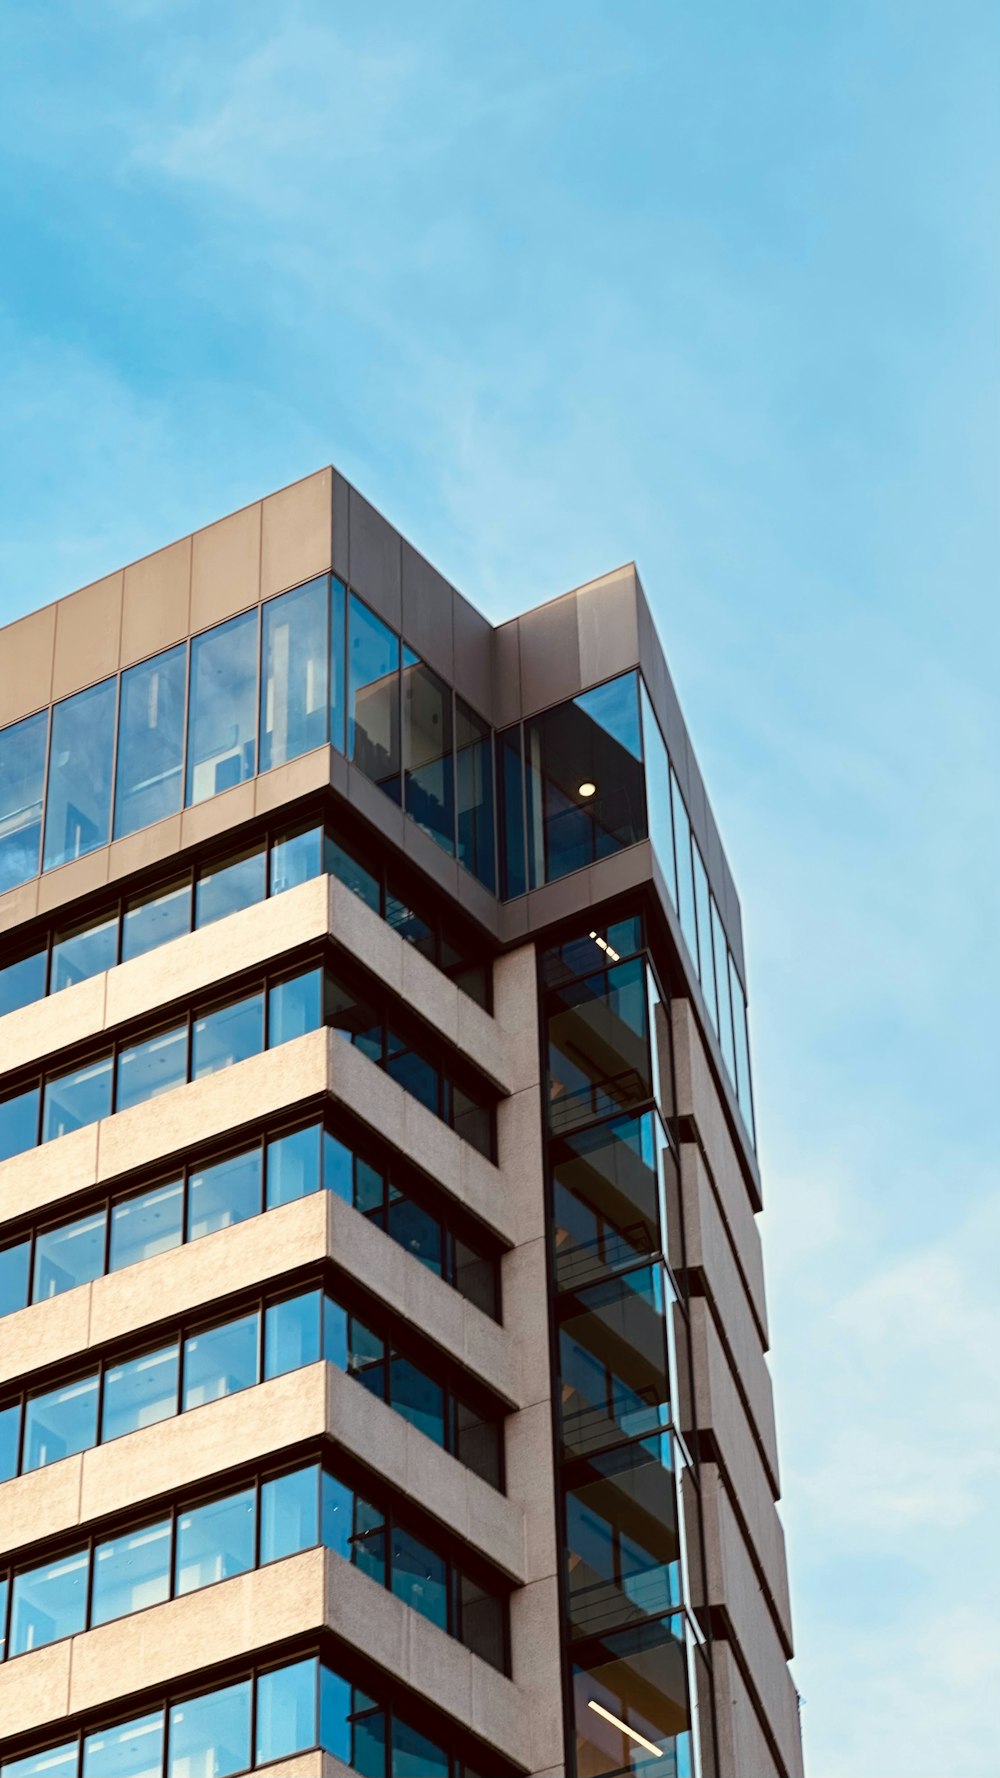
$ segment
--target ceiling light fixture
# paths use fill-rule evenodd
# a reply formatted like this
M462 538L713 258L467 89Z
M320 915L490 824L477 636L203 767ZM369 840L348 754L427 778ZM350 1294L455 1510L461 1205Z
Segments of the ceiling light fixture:
M606 940L595 931L591 931L589 936L612 960L616 962L620 959L620 955Z
M588 1702L588 1707L624 1733L641 1746L657 1757L663 1757L664 1750L633 1729L595 1700L591 1698Z
M580 784L578 790L578 794L583 798L590 798L596 793L597 785L588 780Z

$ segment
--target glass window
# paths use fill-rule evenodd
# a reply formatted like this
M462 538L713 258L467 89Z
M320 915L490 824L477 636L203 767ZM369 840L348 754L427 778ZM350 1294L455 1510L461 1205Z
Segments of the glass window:
M341 1305L329 1297L324 1302L323 1356L328 1361L351 1374L380 1396L384 1393L384 1342L370 1331L357 1317L348 1313Z
M53 941L50 992L55 992L114 967L117 961L118 937L118 917L114 914L56 933Z
M439 1276L443 1274L443 1231L439 1222L420 1205L394 1191L390 1195L388 1214L388 1232L393 1240L403 1247L429 1269Z
M261 1148L257 1147L193 1171L189 1174L187 1240L193 1240L231 1226L260 1213L262 1207Z
M111 678L53 706L46 806L44 868L50 870L107 843L109 834L117 682Z
M384 917L389 926L430 961L436 964L438 960L438 946L434 928L404 899L390 889L386 896Z
M75 1737L71 1743L52 1748L11 1761L4 1761L0 1770L3 1778L76 1778L78 1766L78 1742Z
M678 1617L620 1632L600 1641L589 1667L573 1667L577 1771L593 1774L641 1773L647 1778L665 1760L666 1772L688 1773L692 1770L690 1742L686 1655ZM642 1743L656 1750L647 1758ZM601 1711L593 1710L592 1703L600 1704Z
M365 1778L386 1778L386 1714L377 1709L372 1700L325 1665L320 1672L321 1739L324 1750Z
M266 1481L261 1487L261 1544L260 1561L264 1564L315 1546L318 1542L319 1467L314 1465Z
M28 1238L0 1250L0 1316L11 1314L26 1306L28 1302L28 1286L31 1242Z
M269 991L268 1047L274 1047L319 1028L323 1021L323 970L318 967L275 984Z
M751 1142L755 1148L755 1130L748 1033L747 1002L731 953L729 963L737 1070L737 1084L740 1107Z
M184 1345L184 1371L183 1410L187 1411L253 1386L258 1379L259 1313L255 1312L203 1331L186 1339Z
M391 1778L449 1778L449 1760L443 1750L425 1736L397 1718L393 1718Z
M662 1268L652 1265L577 1293L575 1310L560 1328L561 1408L562 1436L566 1452L583 1454L655 1431L668 1423L670 1401Z
M343 583L333 574L330 578L330 611L329 615L330 651L329 693L330 701L330 741L335 748L343 753L345 742L345 654L346 650L347 594Z
M179 1515L177 1525L176 1562L176 1592L186 1593L245 1572L254 1566L256 1511L256 1489L252 1486L238 1493L205 1503Z
M110 1270L114 1271L173 1248L182 1242L183 1184L179 1179L159 1185L145 1192L121 1200L112 1207L110 1256Z
M97 1544L94 1548L92 1625L96 1626L165 1601L170 1597L171 1521L167 1519L127 1532Z
M507 1672L507 1657L505 1632L507 1612L505 1601L479 1587L464 1576L460 1576L461 1641L470 1650L502 1672Z
M381 889L379 880L356 859L354 855L334 839L328 837L326 847L326 867L328 872L346 885L376 913L381 913Z
M188 1029L187 1021L119 1051L117 1063L116 1110L120 1112L145 1102L187 1081Z
M229 1003L203 1015L194 1021L191 1078L197 1079L215 1072L259 1053L263 1047L264 997L262 990L241 1000Z
M646 828L637 682L634 671L613 680L534 718L526 727L528 778L528 826L531 887L536 887L609 855L645 837Z
M692 961L696 967L698 958L697 929L693 885L691 831L687 810L675 775L671 767L670 776L677 867L678 907L682 930Z
M448 1630L448 1597L447 1570L445 1561L407 1531L396 1526L391 1538L392 1592L407 1604L444 1630Z
M0 894L23 883L38 873L42 818L43 790L49 712L43 711L0 732Z
M316 1124L273 1139L267 1143L266 1188L268 1210L296 1200L318 1189L320 1181L320 1146L322 1133L320 1125Z
M407 647L403 652L403 699L405 766L405 809L446 851L454 852L454 745L451 689Z
M263 773L327 742L328 602L325 575L263 604L262 675L260 721L260 769Z
M185 642L158 656L132 667L122 674L118 742L114 832L116 839L173 814L181 809L187 655Z
M178 1367L178 1348L175 1340L169 1345L107 1368L105 1373L102 1424L102 1441L108 1441L159 1422L177 1413Z
M111 1110L112 1060L110 1055L87 1063L67 1073L47 1080L45 1087L42 1141L49 1141L108 1116Z
M394 1352L391 1361L390 1401L394 1410L438 1445L445 1444L445 1405L443 1389L408 1359Z
M677 880L673 838L669 756L645 686L640 680L645 767L647 813L649 835L673 903L677 906Z
M103 1275L107 1216L104 1208L87 1216L40 1232L36 1240L32 1300L36 1302L52 1297Z
M22 1470L27 1473L94 1446L97 1440L98 1377L94 1374L57 1388L28 1398L25 1409L24 1449Z
M316 1718L318 1679L316 1658L312 1658L259 1675L257 1684L256 1739L255 1760L257 1765L263 1765L315 1746L317 1742L317 1725Z
M264 899L266 892L266 856L264 846L260 845L234 858L228 858L201 871L196 885L195 926L200 928Z
M189 880L131 898L126 905L122 938L122 961L135 958L190 931L191 919L192 885Z
M698 965L700 979L713 1028L718 1032L718 1013L716 997L714 961L712 951L709 904L709 892L707 876L699 847L696 841L692 841L692 850L698 941Z
M191 644L191 680L188 719L187 784L186 802L190 805L214 796L255 775L255 733L257 677L258 613L253 609L194 638Z
M550 997L548 1027L549 1120L552 1131L562 1134L578 1124L628 1108L652 1096L645 967L640 956L555 991Z
M490 728L460 698L456 696L456 785L458 852L459 861L493 893L496 887L493 797L493 766Z
M226 1778L249 1767L251 1738L251 1680L245 1680L172 1706L169 1715L169 1743L168 1778Z
M501 893L505 900L525 894L527 887L525 864L525 811L521 732L520 725L516 724L496 736L496 765L498 800L498 822L501 839Z
M566 1550L564 1564L572 1629L575 1636L598 1635L668 1613L680 1603L681 1555L676 1479L670 1464L669 1440L663 1437L630 1444L594 1457L588 1468L588 1479L568 1491L566 1499Z
M268 1305L265 1314L265 1378L272 1378L317 1361L321 1355L320 1331L322 1298L320 1291L313 1291Z
M76 1634L85 1627L89 1565L89 1552L85 1549L16 1575L13 1581L9 1654L16 1656L44 1646L56 1640Z
M408 1044L399 1034L390 1030L387 1034L386 1070L395 1081L436 1115L441 1115L441 1077L437 1068Z
M556 1274L560 1289L574 1288L661 1250L661 1240L653 1113L639 1118L620 1118L568 1137L556 1146L553 1156L553 1203Z
M736 1085L736 1062L734 1048L733 1017L729 994L728 949L720 915L713 895L710 899L711 931L717 989L720 1040L724 1058L732 1081Z
M0 1481L6 1481L16 1475L18 1467L18 1452L21 1412L19 1403L0 1409Z
M0 1160L5 1160L35 1146L38 1141L40 1091L38 1087L32 1087L0 1101Z
M83 1778L161 1778L163 1756L164 1712L160 1708L146 1715L87 1736L84 1741L83 1764Z
M46 989L47 950L44 945L0 967L0 1017L44 997Z
M314 825L307 828L278 837L272 845L270 855L270 891L272 895L284 892L324 873L324 833L322 827Z
M398 802L400 798L399 690L400 646L398 637L355 596L350 598L348 755L364 774Z

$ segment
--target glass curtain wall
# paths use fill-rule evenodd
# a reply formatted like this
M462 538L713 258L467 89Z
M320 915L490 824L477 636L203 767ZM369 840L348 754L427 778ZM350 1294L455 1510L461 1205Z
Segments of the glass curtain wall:
M48 712L44 711L0 732L0 893L20 885L35 875L39 868L48 723Z

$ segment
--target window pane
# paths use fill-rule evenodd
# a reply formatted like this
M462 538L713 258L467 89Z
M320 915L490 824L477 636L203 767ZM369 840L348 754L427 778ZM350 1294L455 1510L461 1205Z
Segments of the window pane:
M399 691L400 647L398 637L371 612L354 594L350 601L348 755L364 774L398 802L400 762L399 731Z
M346 849L332 838L327 838L325 869L349 888L376 913L381 912L381 890L379 880Z
M709 891L706 871L697 842L693 840L692 849L698 944L698 961L699 973L706 1002L713 1027L718 1032L718 1013L716 995L714 961L712 949L709 904Z
M94 1573L91 1624L95 1626L168 1600L170 1593L171 1522L163 1520L97 1544L94 1550Z
M147 1101L185 1082L187 1077L188 1029L186 1022L119 1051L117 1069L116 1111L120 1112Z
M262 1201L261 1178L261 1149L256 1147L241 1154L230 1156L214 1164L191 1172L188 1185L188 1240L193 1240L233 1225L260 1213Z
M409 650L405 648L403 668L403 711L405 727L405 810L446 850L454 853L454 756L451 688Z
M186 643L129 669L122 674L120 703L114 834L118 838L175 813L181 808L187 650Z
M577 1293L577 1310L560 1327L561 1405L562 1439L567 1452L587 1453L666 1427L669 1419L670 1393L666 1348L667 1332L661 1268L647 1267Z
M395 1081L436 1115L441 1115L441 1078L437 1068L408 1045L405 1039L390 1030L387 1035L386 1070Z
M242 1000L230 1003L196 1019L194 1024L191 1079L197 1079L260 1053L263 1045L264 1007L263 991Z
M621 1118L578 1133L558 1144L553 1154L553 1200L556 1276L560 1289L575 1288L661 1250L658 1185L651 1113L639 1118Z
M320 1356L321 1295L320 1291L313 1291L268 1306L265 1313L265 1377L270 1379L319 1360Z
M40 948L0 967L0 1017L44 997L46 989L47 949L43 944Z
M122 951L123 961L139 956L190 931L192 890L190 880L131 898L127 904L123 922Z
M691 831L686 807L675 776L671 768L670 777L676 853L678 906L682 930L692 961L697 968L698 951L691 854Z
M555 1132L566 1132L576 1125L631 1107L652 1096L652 1085L645 969L641 958L635 958L553 992L549 999L548 1044L548 1088L550 1128Z
M458 858L493 893L496 887L493 799L493 754L490 728L460 698L456 698L456 741Z
M196 887L195 926L200 928L264 899L266 891L266 853L262 845L236 857L205 868L199 875Z
M56 705L53 710L46 807L44 869L52 869L107 843L109 835L110 809L116 699L116 681L112 678Z
M75 1738L71 1743L52 1748L11 1761L4 1761L0 1770L3 1778L76 1778L78 1767L78 1742Z
M390 1202L388 1216L388 1232L393 1239L437 1275L441 1277L443 1270L443 1231L436 1219L410 1199L397 1198Z
M81 1631L85 1626L89 1567L89 1552L83 1550L14 1576L12 1591L10 1654L15 1657Z
M692 1771L686 1657L683 1639L677 1634L681 1619L668 1619L615 1634L597 1642L589 1668L574 1667L576 1742L576 1770L594 1775L630 1773L649 1778L655 1770L686 1775ZM589 1707L593 1699L609 1714L602 1716ZM637 1736L657 1750L650 1754L642 1748ZM628 1734L608 1720L608 1715L632 1732Z
M677 905L677 882L673 838L669 758L662 735L644 684L640 680L645 767L646 797L649 835L673 903Z
M394 1353L391 1361L390 1374L390 1402L395 1411L439 1445L445 1444L444 1390L409 1360Z
M397 1527L392 1533L392 1592L407 1604L441 1628L448 1630L448 1600L447 1569L444 1560L408 1532Z
M26 1306L28 1302L28 1284L30 1257L30 1240L26 1239L0 1250L0 1316L11 1314Z
M54 934L50 992L55 992L114 967L117 961L118 919L116 914Z
M84 1742L83 1778L161 1778L163 1754L163 1710L159 1709L147 1715L87 1736Z
M159 1422L177 1413L178 1349L175 1343L107 1368L105 1375L102 1427L102 1442L108 1441Z
M267 1563L315 1546L319 1541L318 1513L320 1472L318 1466L313 1465L264 1482L261 1491L261 1564Z
M710 898L711 928L718 1002L720 1040L723 1054L732 1082L736 1085L736 1062L734 1049L733 1020L729 991L728 952L725 935L714 898Z
M86 1217L40 1232L36 1241L32 1300L38 1302L95 1279L103 1274L107 1214L103 1209Z
M268 1210L296 1200L318 1189L320 1180L320 1147L322 1133L320 1125L316 1124L274 1139L267 1143L266 1192Z
M0 732L0 893L17 886L38 874L48 712L43 711Z
M6 1481L15 1476L18 1470L18 1455L21 1415L20 1404L15 1404L0 1410L0 1481Z
M386 1778L386 1720L384 1712L375 1710L372 1700L325 1665L320 1672L321 1739L323 1748L362 1778Z
M258 1379L259 1315L257 1311L190 1337L184 1342L184 1370L183 1411L189 1410L253 1386Z
M318 967L274 985L269 991L269 1013L268 1036L269 1047L275 1047L320 1027L323 1021L323 971Z
M231 1774L243 1771L250 1765L251 1681L245 1680L172 1707L170 1711L168 1778L227 1778Z
M329 685L330 717L330 741L334 748L344 753L345 703L346 591L343 583L333 574L330 578L330 662Z
M353 1560L357 1527L356 1498L353 1490L337 1478L324 1471L322 1475L322 1545L343 1560L349 1562Z
M257 1682L256 1765L262 1765L315 1746L317 1742L317 1710L318 1662L313 1658L260 1675Z
M398 1719L393 1720L391 1778L449 1778L449 1761L443 1750L426 1737Z
M263 607L262 673L260 725L260 770L264 772L327 742L327 626L328 604L325 575L265 603Z
M0 1101L0 1160L4 1160L35 1146L38 1141L38 1130L40 1091L38 1087L32 1087Z
M177 1524L176 1571L176 1590L179 1595L245 1572L254 1566L256 1507L256 1490L251 1487L236 1494L206 1503L180 1515Z
M272 895L286 891L322 874L324 870L324 834L321 826L311 826L301 831L279 837L272 845L270 856L270 891Z
M466 1647L503 1673L507 1668L505 1625L507 1612L505 1603L500 1597L486 1592L462 1575L460 1582L461 1638Z
M637 685L635 672L623 675L533 719L526 727L529 847L531 887L537 887L645 838L646 824Z
M35 1470L94 1446L97 1441L98 1378L92 1375L28 1399L25 1410L24 1452L22 1466L24 1472Z
M47 1080L45 1088L42 1141L48 1141L87 1125L109 1115L111 1110L112 1058L108 1056L86 1064L66 1074Z
M746 1000L731 954L729 960L738 1080L739 1103L751 1142L755 1147L755 1133L750 1066Z
M258 612L254 609L191 640L191 685L188 717L187 804L197 803L254 776L257 673Z
M112 1207L110 1270L114 1271L175 1247L182 1242L183 1184L178 1180L165 1183L141 1194L121 1200Z

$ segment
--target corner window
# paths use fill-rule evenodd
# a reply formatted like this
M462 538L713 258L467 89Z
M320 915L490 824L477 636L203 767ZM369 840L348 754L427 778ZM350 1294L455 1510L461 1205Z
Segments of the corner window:
M403 711L405 727L405 811L448 852L454 853L454 773L452 691L444 682L409 649L404 649L403 670Z
M38 873L39 866L48 717L48 711L43 711L0 732L0 893L20 885Z
M354 595L350 597L348 755L363 773L398 803L400 799L400 725L399 702L400 650L399 637Z
M271 600L263 606L261 709L260 714L260 771L265 772L326 743L328 694L327 583L324 576Z
M193 639L191 646L191 683L188 722L187 805L196 804L253 777L256 764L255 736L256 732L258 614L255 609L214 628Z
M637 676L633 671L549 710L526 724L530 887L536 888L631 845L646 837L646 824Z

